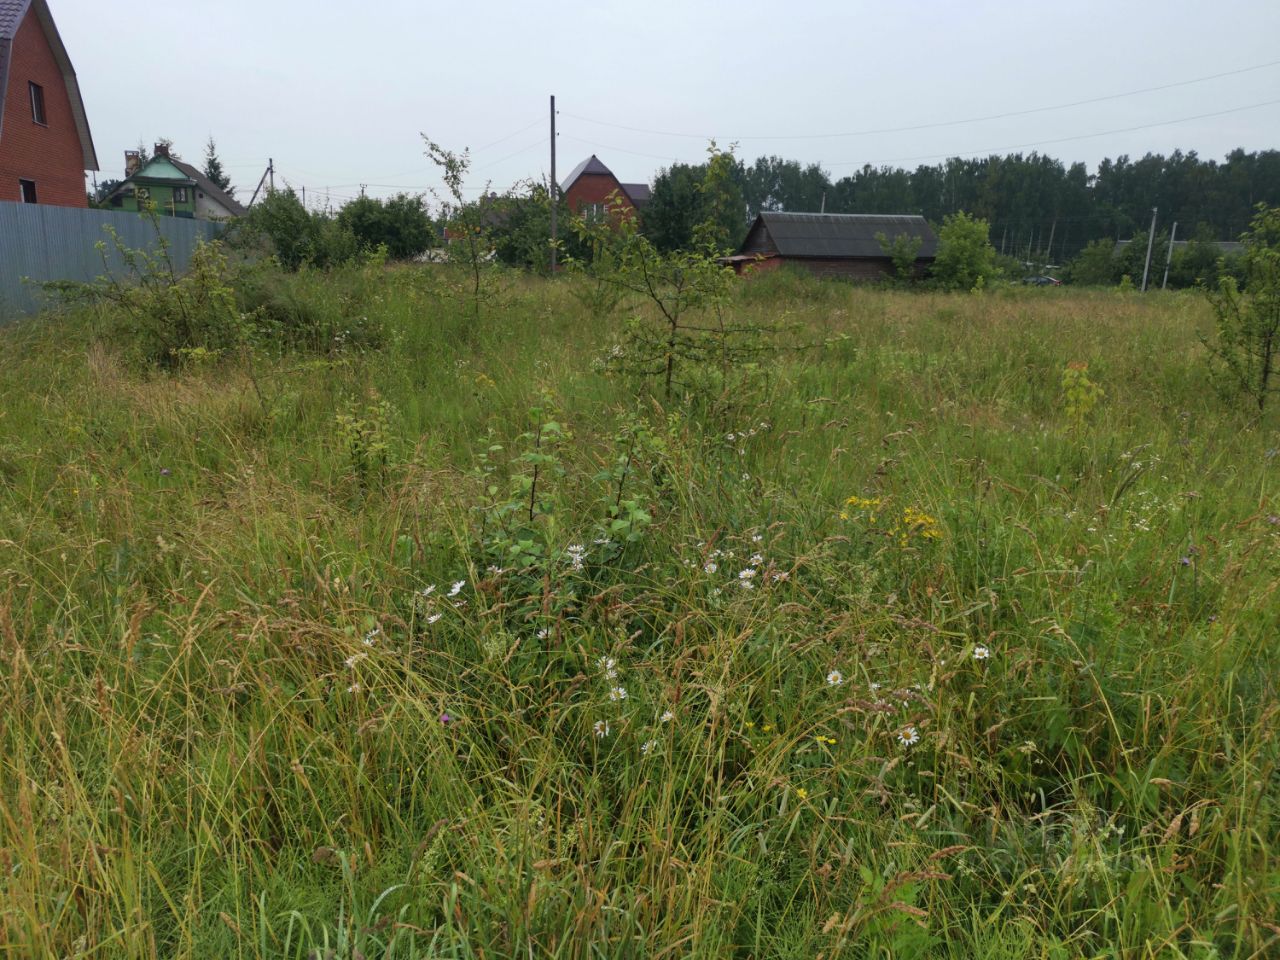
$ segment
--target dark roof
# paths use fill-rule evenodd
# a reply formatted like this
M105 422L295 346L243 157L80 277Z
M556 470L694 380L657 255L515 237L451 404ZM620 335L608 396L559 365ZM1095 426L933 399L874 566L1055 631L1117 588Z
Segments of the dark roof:
M28 11L33 11L40 23L56 62L63 76L83 156L83 168L89 170L99 169L83 102L74 70L53 19L46 0L0 0L0 137L3 133L3 113L7 90L12 42Z
M614 176L611 170L606 166L594 154L577 165L565 180L561 188L562 193L567 192L582 175L593 175Z
M609 168L593 154L574 168L561 186L561 193L567 193L580 177L589 175L610 177L617 183L619 188L637 208L646 205L651 198L651 189L647 183L621 183Z
M644 183L621 183L621 188L638 208L648 203L652 195L652 191L648 184Z
M874 215L761 212L748 235L748 241L758 228L766 230L776 249L783 257L858 258L882 258L887 256L877 236L883 233L890 241L904 234L924 240L917 254L917 259L930 259L936 256L937 244L936 238L925 219L916 215Z
M182 172L194 181L200 190L227 209L230 214L237 217L244 216L247 212L247 208L225 192L197 168L169 155L167 159Z

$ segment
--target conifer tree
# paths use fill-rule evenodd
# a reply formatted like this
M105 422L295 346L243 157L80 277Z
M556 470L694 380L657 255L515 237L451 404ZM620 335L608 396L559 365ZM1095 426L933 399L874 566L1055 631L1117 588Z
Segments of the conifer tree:
M204 170L204 174L230 197L234 197L235 188L231 186L229 176L225 171L217 154L215 139L210 135L206 147Z

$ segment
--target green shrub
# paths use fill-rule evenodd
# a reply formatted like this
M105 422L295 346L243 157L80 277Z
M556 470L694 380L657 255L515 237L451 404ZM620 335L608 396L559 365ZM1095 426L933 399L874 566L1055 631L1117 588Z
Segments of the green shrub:
M392 259L405 259L422 252L432 245L435 233L423 196L400 193L388 199L360 196L343 206L336 219L336 226L339 231L352 237L360 249L373 250L383 245Z
M947 290L969 290L982 287L999 276L996 264L996 252L989 241L989 227L987 221L960 212L946 217L938 233L938 250L932 271L932 276L937 285Z
M1214 340L1206 341L1214 366L1214 373L1225 393L1244 397L1262 413L1268 398L1276 389L1275 382L1277 369L1280 365L1280 209L1260 205L1248 231L1243 237L1245 248L1243 259L1245 282L1242 291L1234 276L1224 276L1210 298L1217 321Z

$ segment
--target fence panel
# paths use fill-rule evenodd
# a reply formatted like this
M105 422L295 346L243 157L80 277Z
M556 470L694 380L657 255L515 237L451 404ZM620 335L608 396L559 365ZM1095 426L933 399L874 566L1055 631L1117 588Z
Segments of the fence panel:
M39 282L52 280L91 281L104 272L103 258L94 245L100 240L108 240L107 268L118 275L124 268L103 227L113 227L127 248L157 250L157 229L169 244L169 254L176 270L186 270L198 241L215 238L225 225L212 222L160 216L157 224L136 213L0 201L0 322L40 311L47 303Z

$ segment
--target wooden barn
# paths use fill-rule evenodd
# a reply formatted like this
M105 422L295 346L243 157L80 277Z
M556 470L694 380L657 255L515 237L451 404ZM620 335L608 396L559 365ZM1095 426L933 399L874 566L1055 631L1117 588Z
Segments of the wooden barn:
M924 276L936 256L937 240L926 220L922 216L762 212L755 220L737 254L724 260L739 273L773 269L785 263L793 263L810 271L818 277L857 280L876 280L894 276L894 266L881 241L882 236L891 242L903 234L921 241L915 260L915 276Z

